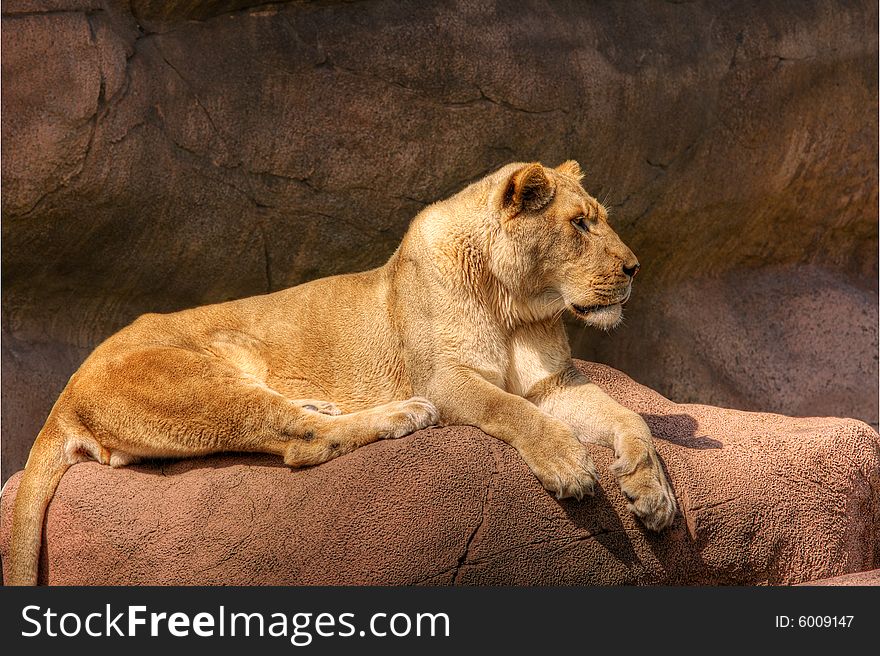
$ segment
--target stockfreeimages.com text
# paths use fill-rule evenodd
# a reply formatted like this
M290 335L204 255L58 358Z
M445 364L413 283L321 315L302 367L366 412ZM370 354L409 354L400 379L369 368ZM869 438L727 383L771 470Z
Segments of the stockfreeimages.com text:
M215 612L200 612L193 614L182 612L155 612L142 605L131 605L120 611L113 610L108 603L103 610L82 615L76 612L61 612L35 605L25 606L21 612L25 624L21 633L22 637L74 637L78 636L103 637L141 637L166 635L176 637L221 637L228 636L288 638L294 646L307 646L317 637L450 637L450 619L446 613L375 612L359 629L354 613L302 612L293 613L231 612L221 605Z

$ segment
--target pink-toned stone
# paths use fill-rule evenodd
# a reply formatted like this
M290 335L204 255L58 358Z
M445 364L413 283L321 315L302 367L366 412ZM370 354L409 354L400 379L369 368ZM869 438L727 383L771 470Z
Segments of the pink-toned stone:
M590 448L603 477L595 498L559 502L545 492L513 449L469 426L424 430L403 439L379 442L312 469L290 470L277 458L235 454L114 469L93 463L74 465L64 477L48 511L40 580L53 584L602 584L793 584L880 567L880 436L863 422L831 418L796 418L674 403L609 367L582 363L583 370L617 399L644 415L654 434L683 513L671 528L659 535L648 532L632 517L614 480L607 473L611 452L598 447ZM20 477L11 477L0 507L0 555L8 554L12 503Z
M806 586L880 586L880 569L873 569L873 570L848 574L812 581L800 584Z

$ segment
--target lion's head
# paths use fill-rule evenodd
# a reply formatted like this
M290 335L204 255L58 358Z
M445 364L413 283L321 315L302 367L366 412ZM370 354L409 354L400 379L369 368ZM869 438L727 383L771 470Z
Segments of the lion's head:
M536 318L557 315L567 309L588 325L608 329L618 324L622 317L622 306L629 298L633 278L640 267L637 258L609 225L607 210L581 186L582 173L577 162L568 161L555 168L549 168L537 163L508 165L492 177L493 193L489 196L501 228L493 239L491 264L494 274Z

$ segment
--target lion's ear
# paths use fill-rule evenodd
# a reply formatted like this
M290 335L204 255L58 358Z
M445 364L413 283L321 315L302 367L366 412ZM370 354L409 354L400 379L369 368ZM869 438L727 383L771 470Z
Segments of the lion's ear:
M546 174L543 166L537 162L525 166L514 172L507 181L502 200L502 208L512 213L517 213L521 211L536 211L549 204L555 193L555 183Z
M578 162L574 160L568 160L556 167L557 171L574 177L580 180L584 177L584 175Z

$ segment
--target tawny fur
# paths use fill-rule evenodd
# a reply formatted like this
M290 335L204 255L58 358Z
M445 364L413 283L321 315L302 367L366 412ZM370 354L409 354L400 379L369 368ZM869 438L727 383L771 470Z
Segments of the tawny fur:
M661 530L674 520L676 503L642 417L615 402L574 368L561 317L568 308L588 324L607 329L619 322L638 262L608 224L606 210L583 190L579 165L571 160L552 170L539 164L512 163L444 201L429 206L415 218L398 249L384 266L370 271L321 279L275 293L168 314L146 314L99 346L70 379L33 446L14 506L11 554L5 570L7 584L36 584L44 512L64 471L75 462L90 458L117 468L146 457L186 457L224 451L277 453L292 467L318 464L379 439L396 438L434 424L470 424L514 446L546 489L562 498L592 494L597 474L582 442L597 442L615 451L614 471L634 513L651 529Z

